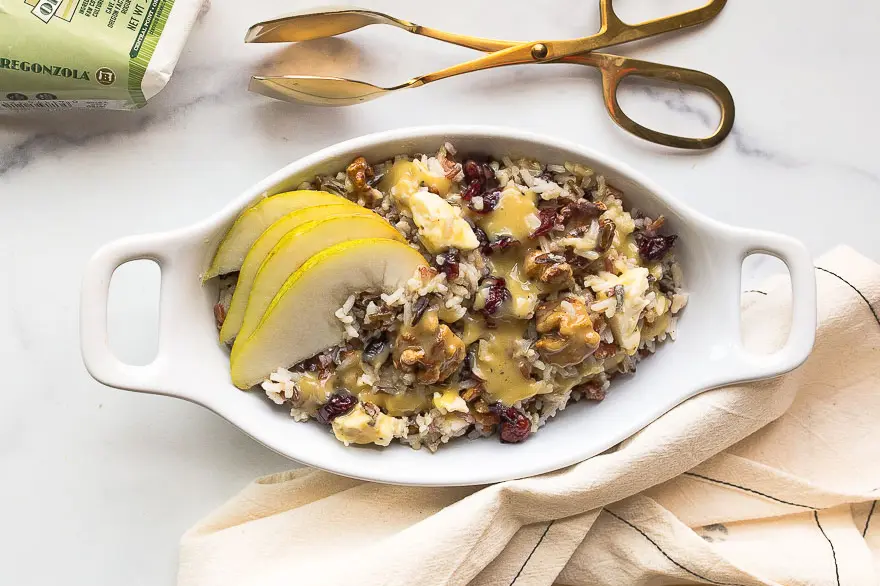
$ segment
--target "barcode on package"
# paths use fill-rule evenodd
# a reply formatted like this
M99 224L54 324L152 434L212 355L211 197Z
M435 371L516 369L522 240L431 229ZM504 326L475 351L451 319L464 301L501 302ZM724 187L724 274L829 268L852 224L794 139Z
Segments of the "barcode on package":
M80 109L106 109L112 102L107 100L16 100L14 101L0 101L0 109L11 111L59 110Z

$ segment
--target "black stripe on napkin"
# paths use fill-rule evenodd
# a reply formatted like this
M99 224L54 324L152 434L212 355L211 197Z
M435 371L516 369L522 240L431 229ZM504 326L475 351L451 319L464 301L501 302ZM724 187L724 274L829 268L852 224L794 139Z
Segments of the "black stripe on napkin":
M509 586L513 586L513 585L519 577L531 558L534 553L540 545L546 536L550 528L553 524L555 520L551 520L548 524L541 536L529 554L519 570L511 582Z
M862 533L862 537L865 537L867 534L871 519L875 509L877 502L878 501L874 500L867 516L864 529Z
M840 580L838 564L836 556L836 552L833 544L827 534L826 534L819 521L818 515L818 511L814 511L814 518L817 525L820 531L830 546L834 565L836 582L837 586L840 586Z
M739 485L724 481L719 480L691 472L685 472L684 475L696 477L708 481L722 485L728 486L759 495L766 498L783 504L800 507L812 510L819 510L814 507L783 500L762 492Z
M681 564L674 559L667 553L652 539L643 531L625 519L608 509L604 509L604 511L627 525L639 533L648 541L665 557L676 566L693 576L706 581L712 584L723 586L743 586L741 585L728 583L718 582L696 573Z
M880 317L872 305L871 301L857 288L851 283L839 275L827 269L817 266L816 269L822 271L839 279L855 291L865 302L872 313L879 326L880 324Z

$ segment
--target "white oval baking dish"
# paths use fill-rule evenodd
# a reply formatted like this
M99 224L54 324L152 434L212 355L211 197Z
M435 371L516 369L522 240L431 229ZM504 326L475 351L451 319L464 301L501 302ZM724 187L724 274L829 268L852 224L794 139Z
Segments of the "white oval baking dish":
M296 461L343 475L381 482L416 485L474 485L524 477L558 469L598 454L630 436L684 400L713 387L779 375L801 365L813 346L816 322L815 280L808 250L790 237L727 226L694 212L627 165L575 144L512 129L471 126L445 126L394 130L346 141L294 162L253 187L206 221L173 232L130 237L108 244L95 254L86 268L81 299L81 347L86 368L96 380L116 388L180 397L212 410L264 445ZM291 189L316 173L335 172L360 155L377 162L401 153L433 152L447 139L461 151L496 155L527 156L546 162L577 161L592 167L625 193L626 202L654 216L665 214L669 231L681 235L676 248L690 299L678 322L676 342L663 344L656 355L640 363L636 376L616 378L604 402L573 404L524 443L510 445L491 439L453 441L434 454L396 444L388 448L344 447L327 428L315 422L297 423L259 392L241 392L230 383L227 351L219 346L212 309L218 295L214 283L202 284L198 276L207 268L219 241L238 214L258 198ZM158 356L146 367L123 364L109 350L106 330L108 289L113 271L122 264L136 259L152 259L162 267ZM754 252L768 253L784 260L792 276L793 320L788 343L775 354L758 356L745 351L740 342L740 280L742 259Z

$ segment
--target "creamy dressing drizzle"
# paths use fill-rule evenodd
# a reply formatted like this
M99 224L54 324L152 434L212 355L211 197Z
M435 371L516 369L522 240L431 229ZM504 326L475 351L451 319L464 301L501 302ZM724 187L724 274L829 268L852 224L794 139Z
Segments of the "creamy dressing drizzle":
M441 196L447 196L452 186L452 181L443 177L430 174L420 163L409 161L397 161L380 183L379 190L386 192L390 192L396 201L405 203L410 196L420 190L423 184L428 187L436 189Z
M515 353L525 334L528 324L527 320L510 320L498 321L495 328L487 328L484 319L466 316L465 320L464 340L467 345L480 339L474 371L484 382L484 388L493 401L499 401L505 405L511 405L542 392L544 385L524 375L521 368L523 358L514 358Z
M539 213L536 206L537 196L530 191L523 195L516 187L507 187L503 191L496 208L488 214L471 216L490 238L506 235L510 236L522 242L526 241L534 230L535 226L529 224L528 218L533 215L536 221Z
M317 372L306 372L297 382L301 402L300 408L315 415L319 406L326 403L332 393L344 389L356 396L363 402L371 402L383 409L391 416L402 416L425 411L431 407L431 398L427 393L415 391L393 395L373 390L372 386L358 379L365 373L360 350L341 363L331 375L321 378Z
M490 257L491 271L494 276L504 278L508 289L511 294L511 299L508 303L513 317L520 319L527 319L531 318L537 305L539 294L543 292L540 283L531 280L526 277L523 266L524 260L530 251L524 247L518 246L500 253L497 252Z

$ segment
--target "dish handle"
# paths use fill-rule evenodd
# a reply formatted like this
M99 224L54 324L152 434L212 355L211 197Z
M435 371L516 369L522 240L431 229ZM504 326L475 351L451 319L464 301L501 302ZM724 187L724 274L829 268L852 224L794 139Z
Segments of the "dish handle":
M742 262L750 255L760 253L771 255L784 262L790 272L792 306L789 336L782 348L772 354L757 354L749 352L741 343L736 344L732 359L733 375L739 380L752 380L776 376L791 371L803 363L810 354L815 340L817 321L816 284L812 257L804 245L794 238L775 233L751 230L736 231L734 238L733 257L736 273L741 272ZM738 324L741 308L740 295L736 295L734 308ZM741 288L740 279L736 279L737 286Z
M160 389L168 391L171 377L164 376L169 370L168 365L169 349L163 347L163 338L173 330L172 324L175 318L170 306L175 296L171 289L182 271L172 253L180 245L166 234L152 234L121 239L106 245L96 252L86 266L81 292L80 311L80 336L82 356L87 370L97 381L112 387L140 391L155 392ZM161 272L159 319L159 342L157 356L150 364L139 366L124 363L115 356L109 346L107 323L109 288L114 271L121 265L136 260L152 260L159 265Z

